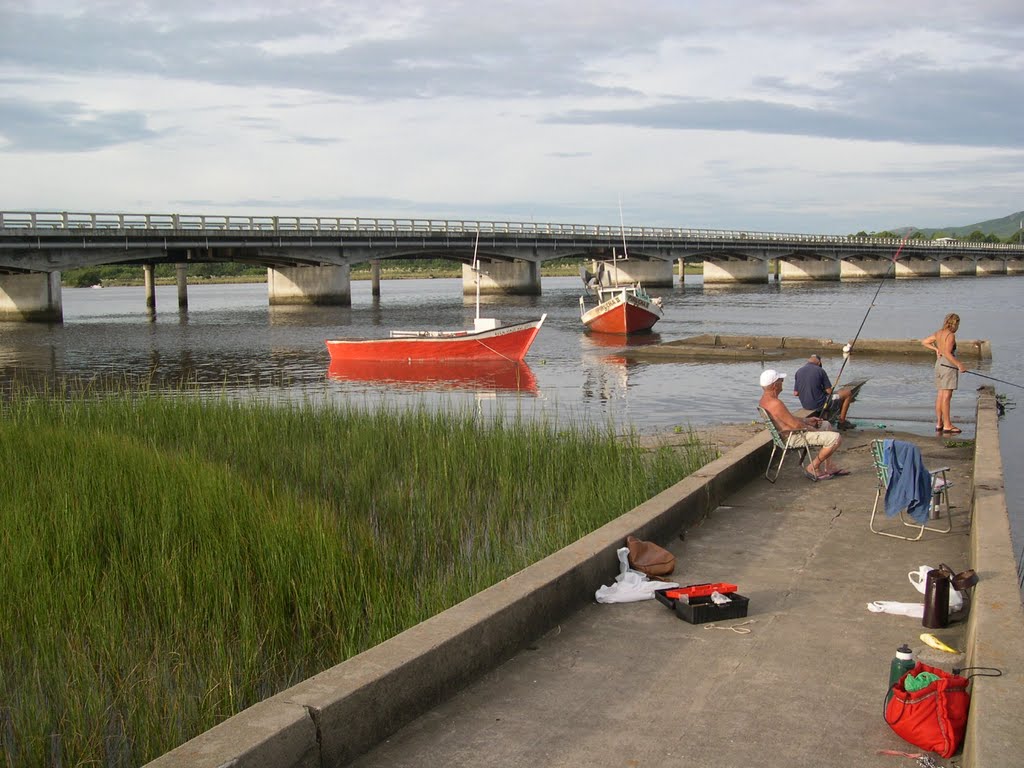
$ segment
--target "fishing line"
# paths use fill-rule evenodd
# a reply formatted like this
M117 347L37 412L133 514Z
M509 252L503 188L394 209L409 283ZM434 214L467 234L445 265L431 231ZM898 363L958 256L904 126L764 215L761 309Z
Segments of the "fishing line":
M963 372L1008 385L1024 389L1024 385L1022 385L1007 381L970 370L966 370ZM942 366L954 370L958 370L956 367L943 363Z
M847 352L844 357L831 392L828 396L821 411L825 415L831 407L833 395L838 389L842 374L846 364L853 352L856 343L863 329L871 309L875 306L875 302L883 284L889 276L890 271L894 268L903 249L910 236L909 230L901 242L899 247L893 256L886 272L881 279L869 306L862 320L853 340L849 343Z

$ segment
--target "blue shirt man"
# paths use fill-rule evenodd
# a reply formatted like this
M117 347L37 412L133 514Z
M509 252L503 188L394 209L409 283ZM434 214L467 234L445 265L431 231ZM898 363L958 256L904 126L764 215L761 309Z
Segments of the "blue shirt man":
M796 371L794 378L794 392L798 397L803 408L813 411L820 409L825 403L832 386L830 379L822 366L820 357L816 354L812 354L806 363Z
M823 408L831 394L840 407L838 419L838 425L840 429L847 429L853 426L846 418L849 407L853 400L852 393L849 389L841 389L833 394L832 384L828 375L823 369L820 355L812 354L804 365L798 369L794 377L794 393L799 399L802 406L808 410L816 412Z

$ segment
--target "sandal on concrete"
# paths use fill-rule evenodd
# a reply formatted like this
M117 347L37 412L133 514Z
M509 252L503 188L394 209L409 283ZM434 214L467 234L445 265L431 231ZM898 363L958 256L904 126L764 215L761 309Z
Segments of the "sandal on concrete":
M955 427L947 429L943 429L943 434L962 434L962 429Z
M804 468L804 473L810 480L815 481L830 479L833 475L829 473L825 473L817 474L808 468Z

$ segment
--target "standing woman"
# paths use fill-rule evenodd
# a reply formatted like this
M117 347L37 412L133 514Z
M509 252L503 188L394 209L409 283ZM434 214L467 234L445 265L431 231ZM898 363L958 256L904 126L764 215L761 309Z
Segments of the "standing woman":
M950 313L945 317L942 328L920 342L937 353L934 371L937 393L935 406L936 420L936 431L948 434L960 434L962 430L952 424L950 412L953 391L957 389L959 374L968 371L956 357L956 343L955 334L959 327L960 317L955 313Z

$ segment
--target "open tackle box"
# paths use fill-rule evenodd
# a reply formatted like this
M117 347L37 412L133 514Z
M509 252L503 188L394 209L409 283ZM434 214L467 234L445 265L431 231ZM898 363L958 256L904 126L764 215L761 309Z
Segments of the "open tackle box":
M736 585L727 583L706 583L661 589L654 592L655 598L660 602L676 612L678 617L692 624L697 624L743 617L747 616L749 598L738 594ZM714 603L711 596L714 591L728 598L731 602L721 605Z

